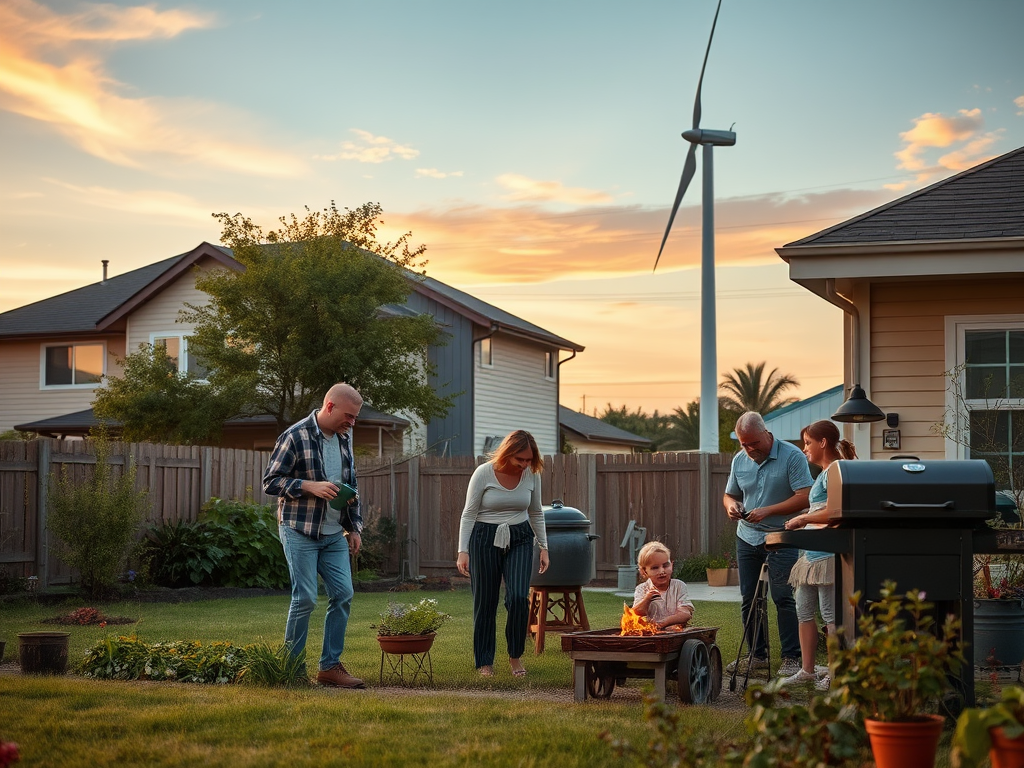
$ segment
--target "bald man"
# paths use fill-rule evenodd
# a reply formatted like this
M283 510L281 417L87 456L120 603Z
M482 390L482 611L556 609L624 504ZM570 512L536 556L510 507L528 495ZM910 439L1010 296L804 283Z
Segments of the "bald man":
M363 681L349 674L341 661L353 594L350 552L357 554L361 544L362 519L357 495L346 504L331 505L344 483L356 489L356 479L350 434L362 405L362 396L349 384L337 383L328 391L320 408L286 430L278 439L263 479L264 493L278 497L279 533L289 569L291 584L291 598L284 640L294 657L304 652L308 634L309 618L317 603L318 573L323 579L328 599L323 643L316 680L318 684L346 688L365 688Z

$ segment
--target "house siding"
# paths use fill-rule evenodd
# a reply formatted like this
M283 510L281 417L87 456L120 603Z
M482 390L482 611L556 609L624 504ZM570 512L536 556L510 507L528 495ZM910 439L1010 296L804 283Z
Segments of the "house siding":
M499 332L492 337L493 368L484 368L474 359L476 374L475 388L476 416L474 434L474 447L477 454L482 453L485 440L492 436L504 436L516 429L524 429L532 433L542 454L559 453L557 413L557 382L544 378L545 348Z
M195 271L189 270L152 299L132 313L128 326L128 349L134 352L142 345L151 343L151 334L176 334L189 335L194 328L194 324L178 323L178 313L185 308L186 303L199 306L209 304L209 295L195 288ZM211 260L200 265L199 269L210 269L214 264Z
M636 452L634 448L620 444L607 442L591 441L581 438L567 436L565 441L575 449L575 453L580 455L603 454L632 454Z
M435 418L428 423L425 429L409 439L423 439L432 452L460 456L473 455L474 448L473 435L473 356L474 322L445 306L414 292L407 299L406 305L415 311L432 315L448 337L446 346L431 346L428 351L428 360L435 369L431 384L440 395L457 394L452 407L444 418Z
M956 315L986 315L1019 314L1024 308L1024 278L873 284L871 290L871 400L885 413L898 413L902 444L899 451L882 449L882 438L885 422L871 424L871 458L884 459L897 453L913 454L923 459L942 459L946 457L945 440L932 429L944 418L947 386L946 372L949 368L946 357L945 317Z
M70 413L90 408L97 387L46 389L41 388L41 363L42 347L48 344L72 343L72 340L56 338L28 341L0 342L0 389L3 393L0 403L0 431L11 430L13 426L51 417L57 414ZM75 337L74 343L103 342L106 350L105 375L120 375L121 371L115 359L124 356L123 339L104 337Z

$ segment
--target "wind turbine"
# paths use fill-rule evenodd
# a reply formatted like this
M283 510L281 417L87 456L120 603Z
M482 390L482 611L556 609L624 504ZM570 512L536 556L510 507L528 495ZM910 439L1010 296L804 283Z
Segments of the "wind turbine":
M714 146L733 146L737 135L730 131L700 129L702 83L721 4L719 0L716 10L696 92L692 128L682 133L682 137L690 142L680 182L654 267L656 269L681 202L696 170L696 151L698 146L702 146L702 249L701 272L701 378L699 419L701 452L717 453L719 449L719 422L717 388L716 310L715 299L713 152Z

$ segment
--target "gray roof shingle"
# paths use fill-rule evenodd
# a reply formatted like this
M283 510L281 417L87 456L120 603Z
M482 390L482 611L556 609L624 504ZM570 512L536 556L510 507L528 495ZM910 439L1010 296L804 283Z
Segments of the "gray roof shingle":
M1024 146L994 159L860 215L852 219L788 244L783 247L845 245L860 245L891 242L929 242L1024 237Z
M561 426L590 440L617 443L640 447L651 446L651 440L619 428L595 418L575 411L559 404L559 422Z

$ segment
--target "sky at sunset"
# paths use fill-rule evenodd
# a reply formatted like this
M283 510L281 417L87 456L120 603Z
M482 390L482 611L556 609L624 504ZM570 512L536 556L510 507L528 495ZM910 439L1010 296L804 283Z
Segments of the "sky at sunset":
M408 230L427 247L428 274L587 347L562 368L561 403L591 413L609 403L665 412L696 398L699 391L700 166L656 273L651 270L681 171L696 85L715 7L714 0L320 1L223 0L149 3L0 0L0 312L100 280L102 258L113 276L220 239L213 212L242 213L269 227L282 215L328 206L383 205L385 240ZM801 381L796 395L809 396L842 382L841 312L792 283L775 248L1024 145L1024 1L866 0L724 0L704 80L702 128L736 130L737 144L715 150L719 371L764 360Z

